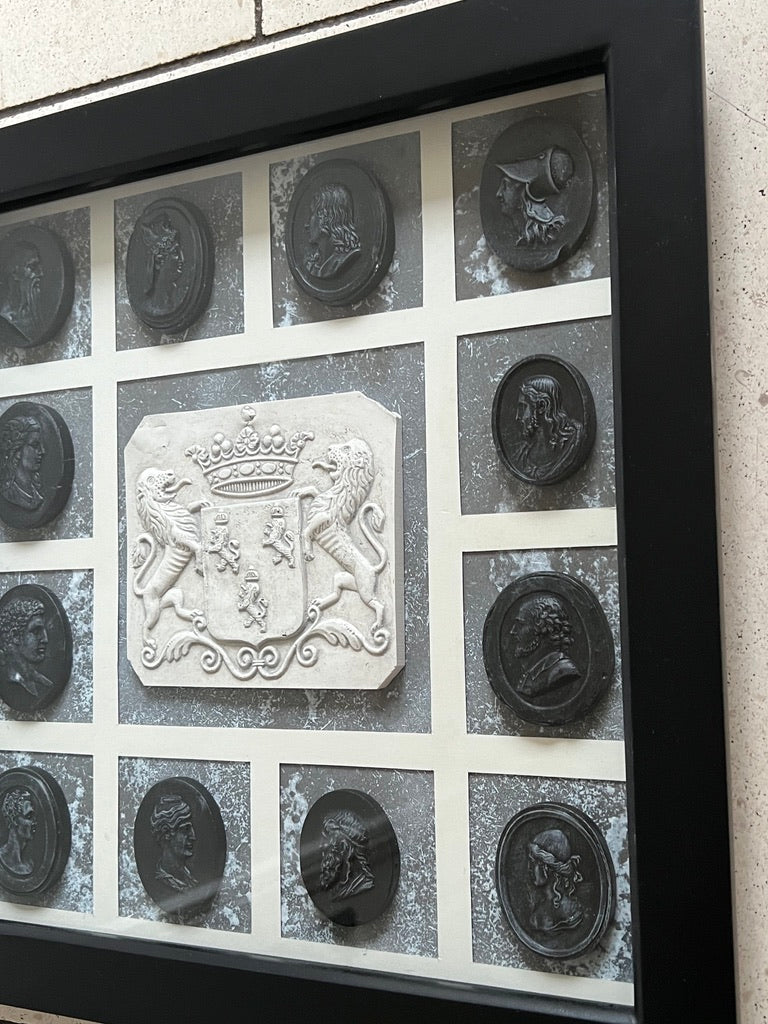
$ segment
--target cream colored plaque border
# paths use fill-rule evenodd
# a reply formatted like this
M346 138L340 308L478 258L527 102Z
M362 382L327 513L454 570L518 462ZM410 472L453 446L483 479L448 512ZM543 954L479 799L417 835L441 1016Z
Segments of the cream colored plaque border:
M0 903L0 915L10 920L240 951L622 1005L634 1003L633 984L480 964L472 962L467 776L474 772L624 781L625 751L623 742L468 735L466 731L462 596L462 554L467 551L616 545L616 509L591 509L462 517L459 495L456 340L461 335L610 315L610 280L603 279L457 302L454 293L453 211L451 125L456 120L603 88L602 78L590 78L152 179L157 189L234 171L243 174L245 325L244 335L120 352L115 351L113 200L147 190L147 180L0 216L0 226L85 205L92 209L92 353L89 357L0 370L2 398L55 389L92 386L94 425L94 531L92 539L1 544L0 561L3 571L84 568L94 569L94 716L92 724L0 722L0 750L90 754L94 760L94 911L93 915ZM352 733L339 734L293 730L118 725L117 651L118 583L116 392L117 382L270 361L275 356L295 358L417 341L424 343L427 458L429 584L431 629L432 734ZM435 959L281 938L280 930L279 767L281 763L336 764L426 770L434 772L439 957ZM338 321L278 328L272 326L269 184L269 163L411 131L421 135L424 267L423 307L359 317L340 331ZM196 759L247 761L251 764L252 932L243 935L118 917L117 757L190 758Z

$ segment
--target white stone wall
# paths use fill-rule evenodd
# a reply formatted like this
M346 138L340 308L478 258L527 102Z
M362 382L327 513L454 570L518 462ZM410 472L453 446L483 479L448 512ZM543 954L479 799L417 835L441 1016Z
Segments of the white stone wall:
M768 570L768 540L763 529L768 517L768 259L768 93L765 76L765 54L768 49L768 7L763 0L705 0L713 317L719 452L721 552L730 754L738 965L742 1024L763 1024L768 1018L768 890L764 868L768 848L768 752L764 738L768 713L768 591L763 580ZM160 4L146 0L76 0L63 4L30 3L26 0L1 0L3 30L0 40L0 125L197 70L457 0L412 0L399 3L358 0L167 0ZM51 1024L65 1019L0 1006L1 1019L28 1024ZM706 857L703 853L702 879L706 878Z

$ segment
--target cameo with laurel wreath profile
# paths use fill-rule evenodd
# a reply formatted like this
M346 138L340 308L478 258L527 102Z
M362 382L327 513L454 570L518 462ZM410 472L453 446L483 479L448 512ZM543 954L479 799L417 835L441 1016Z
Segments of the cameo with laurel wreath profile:
M312 804L303 823L300 839L300 862L302 878L311 899L321 914L336 924L352 927L374 920L384 913L394 898L400 878L400 853L398 841L388 816L376 800L362 791L340 789L327 792Z
M43 893L52 888L61 877L69 858L71 845L71 821L66 798L55 778L48 772L36 766L19 766L0 773L0 888L16 895L30 896Z

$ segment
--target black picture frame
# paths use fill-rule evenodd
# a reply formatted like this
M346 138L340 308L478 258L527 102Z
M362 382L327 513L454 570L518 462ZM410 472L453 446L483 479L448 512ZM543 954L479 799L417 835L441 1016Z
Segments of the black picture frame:
M417 1019L486 1022L621 1021L660 1024L679 1018L735 1021L727 798L720 641L712 411L701 23L697 0L465 0L455 4L142 89L7 127L0 134L0 211L143 177L595 73L605 74L615 183L611 219L612 285L616 373L619 539L623 568L622 603L636 991L636 1009L563 1002L524 994L44 928L29 924L0 923L0 1002L104 1022L205 1021L255 1014L266 1020L384 1021Z

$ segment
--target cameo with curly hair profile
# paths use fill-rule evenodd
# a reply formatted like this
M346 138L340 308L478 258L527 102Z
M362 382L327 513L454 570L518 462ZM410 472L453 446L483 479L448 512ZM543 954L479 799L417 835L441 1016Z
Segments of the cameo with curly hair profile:
M2 674L4 687L19 687L36 700L44 700L54 687L54 683L38 669L45 660L49 642L45 616L46 611L42 601L17 598L0 607L0 674Z
M525 665L520 674L516 689L527 698L536 697L577 681L582 673L568 654L573 642L573 632L568 612L563 601L553 594L535 594L521 602L510 631L514 657L522 661Z
M327 159L315 164L299 180L290 199L285 222L285 254L290 272L302 293L329 306L346 306L354 304L371 295L390 269L394 253L395 239L394 221L387 194L373 173L361 164L348 159Z
M615 668L615 655L612 631L598 597L586 584L568 575L551 572L537 572L515 579L500 593L487 614L483 630L483 659L488 680L497 696L524 721L537 724L561 725L582 718L609 689Z

